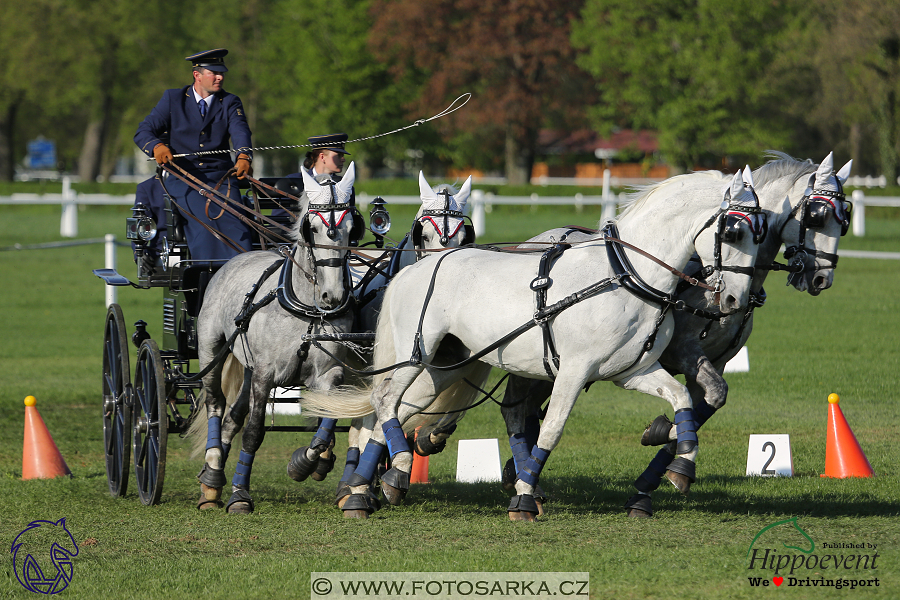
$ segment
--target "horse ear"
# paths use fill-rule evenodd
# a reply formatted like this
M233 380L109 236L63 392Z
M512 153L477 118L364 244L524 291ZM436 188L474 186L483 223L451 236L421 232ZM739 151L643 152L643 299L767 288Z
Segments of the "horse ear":
M459 208L459 210L463 210L471 193L472 178L471 174L464 183L460 190L454 197L455 202Z
M436 194L427 181L424 176L424 172L420 170L419 179L420 193L420 197L423 202L430 200L436 200L437 198Z
M834 170L833 152L830 152L828 156L822 161L817 170L815 183L816 187L827 184Z
M852 159L846 163L840 170L836 175L842 184L846 182L850 175L851 170L852 166Z
M743 183L742 174L739 170L734 176L731 182L730 187L730 195L733 200L737 198L743 191Z
M355 181L355 162L351 162L346 173L336 185L337 189L345 195L345 197L349 198Z
M320 190L321 186L307 171L304 167L300 169L302 175L303 181L303 189L309 194L314 194L316 190Z
M752 172L749 166L750 165L746 165L744 170L742 174L743 183L752 188L754 185L752 176Z

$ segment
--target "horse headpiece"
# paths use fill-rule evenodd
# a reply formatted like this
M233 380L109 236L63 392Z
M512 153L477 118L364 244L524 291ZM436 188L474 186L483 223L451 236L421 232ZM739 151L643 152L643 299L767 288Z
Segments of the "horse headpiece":
M307 208L301 228L302 239L309 244L313 244L309 230L310 222L318 217L328 227L327 234L331 240L336 236L336 229L348 215L353 221L349 240L352 246L360 240L364 232L365 225L354 203L353 185L355 181L355 163L351 162L344 177L338 180L326 175L316 178L309 174L305 169L301 169L304 185L304 193L308 200Z
M465 218L463 212L471 191L472 177L468 177L458 192L452 193L452 188L446 186L436 192L429 184L420 170L419 180L420 196L422 203L422 210L414 228L413 236L416 247L421 246L421 226L424 221L430 221L440 237L441 246L446 246L464 225ZM474 243L474 230L466 226L467 233L466 238L467 243Z
M759 244L765 239L768 229L767 219L760 206L759 200L753 187L752 173L748 165L742 172L737 172L725 192L725 200L728 204L721 227L723 241L730 243L742 239L744 226L748 227L753 236L754 243Z
M801 202L801 224L807 228L820 228L824 226L828 207L832 207L834 217L842 226L841 235L847 235L852 214L852 204L846 200L842 184L848 179L852 165L852 160L847 162L838 173L834 173L833 151L820 164L815 174L811 175L804 197L805 202Z

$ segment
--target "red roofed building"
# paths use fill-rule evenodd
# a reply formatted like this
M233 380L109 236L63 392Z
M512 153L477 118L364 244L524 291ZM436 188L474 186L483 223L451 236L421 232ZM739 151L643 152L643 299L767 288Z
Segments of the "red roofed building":
M670 175L668 165L657 164L658 140L655 132L643 130L637 131L626 129L617 130L605 138L590 130L566 131L547 129L539 133L537 154L544 161L536 161L532 173L532 179L543 177L559 177L597 179L602 178L604 169L610 169L612 177L631 179L651 178L660 180Z

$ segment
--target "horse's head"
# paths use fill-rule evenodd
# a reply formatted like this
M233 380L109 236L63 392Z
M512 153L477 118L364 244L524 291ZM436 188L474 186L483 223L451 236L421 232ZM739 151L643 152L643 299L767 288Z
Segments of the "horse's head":
M72 559L79 554L79 548L71 533L66 527L65 517L56 522L41 520L32 522L17 536L12 545L13 560L17 577L21 584L32 592L55 594L65 588L72 579L73 569ZM47 563L47 556L55 568L51 568Z
M748 166L743 172L737 172L724 191L724 199L718 212L710 218L694 239L695 249L703 264L707 283L715 284L716 292L708 292L723 314L733 314L747 305L754 268L759 245L766 237L768 229L767 220L754 190L751 171Z
M464 210L471 191L472 177L467 178L459 191L447 183L431 187L420 170L419 182L422 205L416 216L411 235L414 246L418 254L423 250L459 247L464 244L475 243L474 228L465 223Z
M829 153L806 183L802 198L791 210L790 217L782 227L780 236L786 248L785 257L796 270L788 274L788 282L801 292L805 291L814 296L832 285L834 272L838 259L837 250L840 238L847 233L850 224L852 204L846 200L843 187L850 173L852 161L848 161L836 174L834 170L833 153ZM798 182L799 187L805 182Z
M299 244L308 248L309 264L315 284L315 301L320 308L328 310L341 306L348 288L345 276L345 265L349 247L355 245L364 233L364 223L353 201L353 186L355 178L355 164L351 163L345 176L338 181L326 176L312 177L305 169L301 169L304 182L304 197L301 209L301 215L295 226L294 233Z

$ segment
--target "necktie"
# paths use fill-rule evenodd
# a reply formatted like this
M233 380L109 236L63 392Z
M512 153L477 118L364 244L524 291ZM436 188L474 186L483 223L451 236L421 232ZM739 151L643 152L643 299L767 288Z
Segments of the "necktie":
M200 100L198 103L199 108L200 112L202 118L205 118L207 110L207 105L205 101L206 100Z

